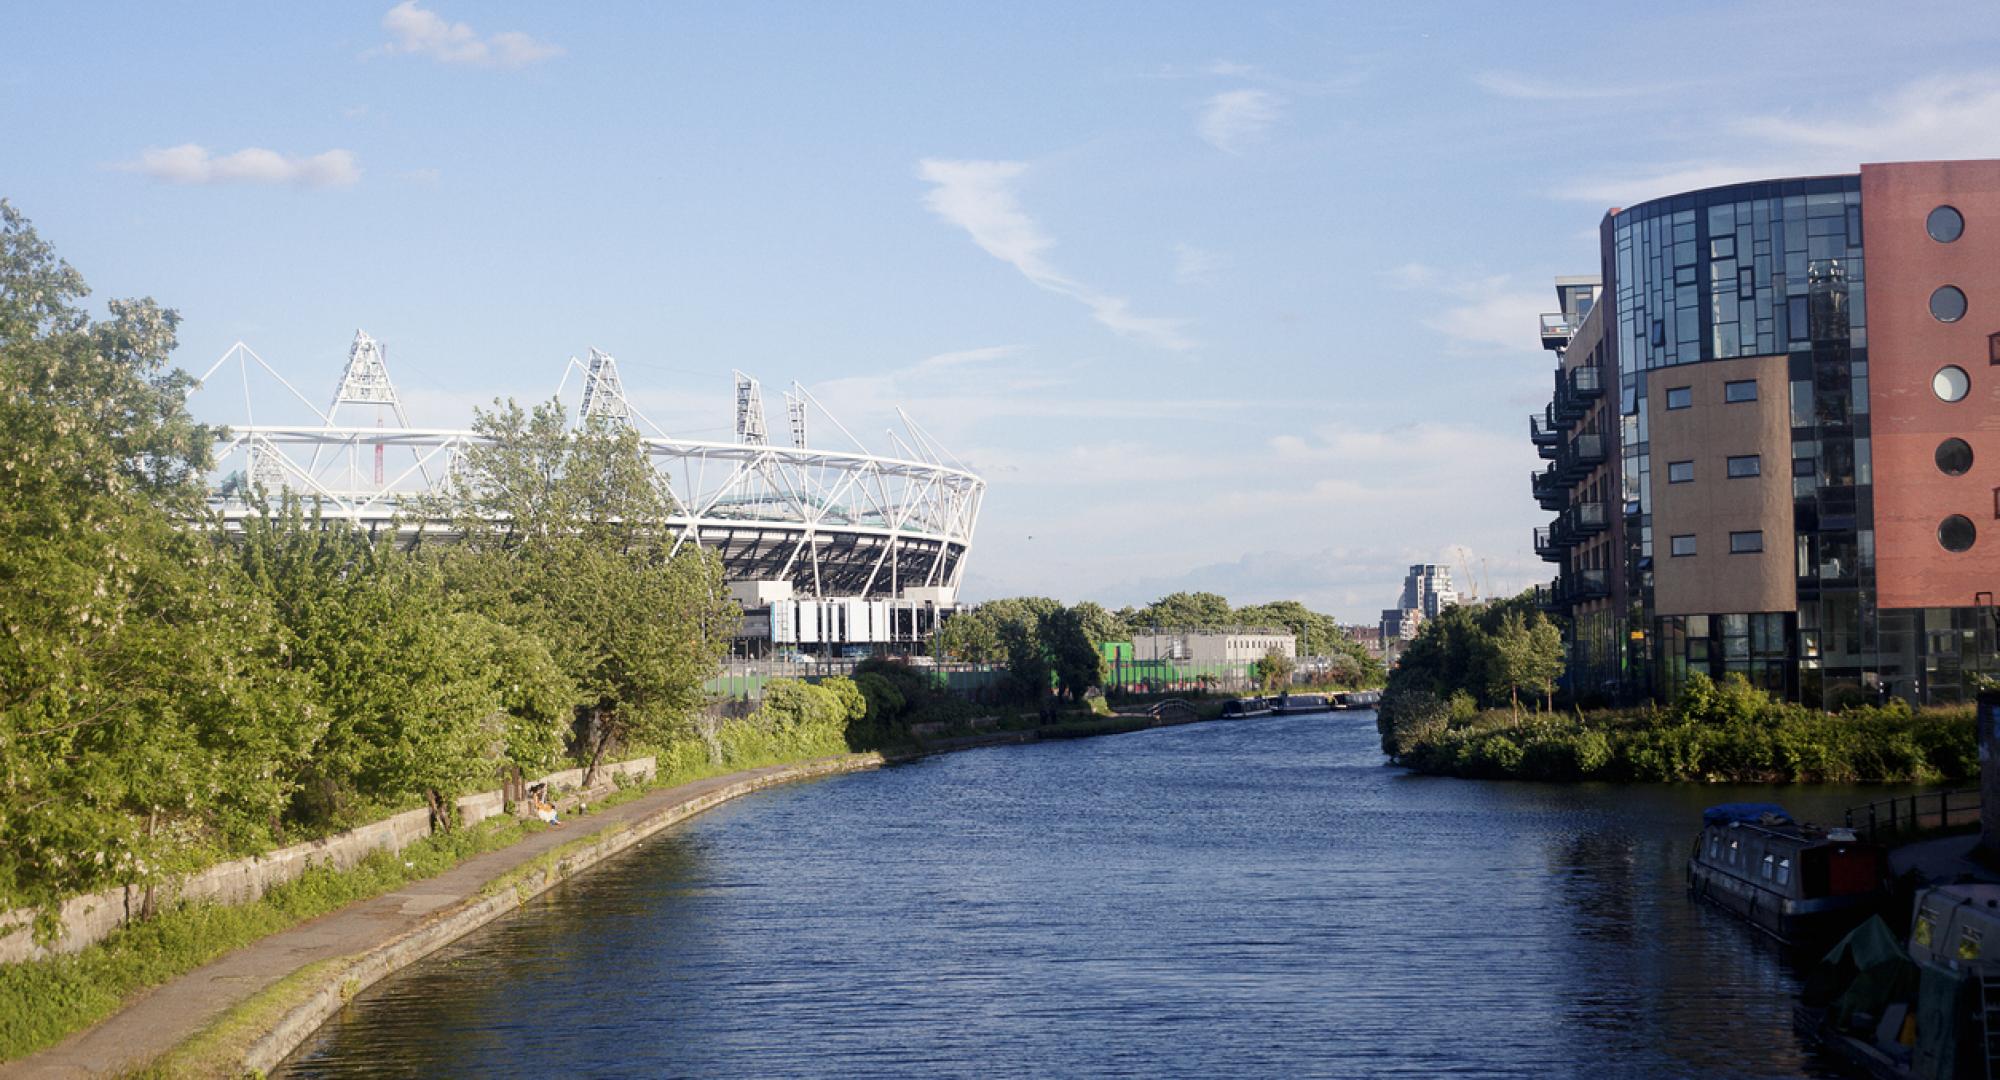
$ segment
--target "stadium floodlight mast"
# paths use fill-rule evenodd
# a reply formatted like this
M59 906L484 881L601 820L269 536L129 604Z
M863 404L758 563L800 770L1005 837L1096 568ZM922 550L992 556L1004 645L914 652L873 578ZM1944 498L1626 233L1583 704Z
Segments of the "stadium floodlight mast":
M578 423L605 416L636 429L662 490L672 499L675 548L691 543L719 554L729 580L789 580L798 595L891 599L914 587L958 588L986 485L899 408L904 433L890 432L896 455L874 455L806 389L794 382L784 395L793 446L770 444L757 379L732 371L736 392L734 442L673 438L630 404L612 355L592 347L583 361L570 357L556 392L561 399L573 374L582 374ZM227 424L218 440L209 501L231 528L259 510L255 492L285 489L318 503L323 513L372 529L395 528L408 533L448 528L448 523L424 519L465 449L487 439L471 429L412 426L393 385L381 342L357 332L330 409L320 410L246 343L231 345L190 392L191 403L209 411L226 406L217 375L233 363L244 393L240 416L203 416ZM854 450L811 449L806 435L813 413L852 443ZM258 423L259 406L298 414L301 406L312 418L301 423ZM363 405L375 407L374 427L350 423L340 410ZM290 398L252 391L253 375L260 386L274 381ZM375 469L357 467L371 455Z

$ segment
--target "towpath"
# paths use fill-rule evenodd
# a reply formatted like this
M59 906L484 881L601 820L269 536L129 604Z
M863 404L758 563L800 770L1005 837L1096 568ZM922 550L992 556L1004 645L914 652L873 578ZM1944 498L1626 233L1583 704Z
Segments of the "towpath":
M460 908L479 898L487 884L577 839L606 834L706 802L735 787L750 790L799 775L799 765L749 770L666 788L530 836L506 848L474 856L439 875L329 913L255 942L138 996L107 1020L40 1052L0 1066L0 1078L104 1076L134 1071L161 1057L267 987L314 962L361 955L407 938L441 913Z

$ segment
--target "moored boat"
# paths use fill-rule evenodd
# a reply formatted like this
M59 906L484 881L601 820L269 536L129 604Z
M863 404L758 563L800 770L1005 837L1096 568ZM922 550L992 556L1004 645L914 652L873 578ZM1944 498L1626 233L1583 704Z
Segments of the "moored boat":
M1262 697L1251 697L1234 699L1224 703L1220 717L1226 719L1237 719L1272 715L1273 710L1269 700Z
M1329 711L1334 707L1326 696L1317 694L1281 694L1272 702L1272 710L1281 715L1289 715Z
M1691 895L1722 907L1790 945L1822 944L1835 940L1874 913L1886 897L1887 860L1884 849L1843 828L1825 829L1796 822L1779 806L1760 803L1736 803L1712 807L1704 812L1703 826L1688 864L1688 885Z

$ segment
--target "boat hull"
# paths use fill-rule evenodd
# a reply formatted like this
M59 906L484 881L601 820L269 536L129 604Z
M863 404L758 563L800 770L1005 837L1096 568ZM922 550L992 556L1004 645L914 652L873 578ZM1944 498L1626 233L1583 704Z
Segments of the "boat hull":
M1691 896L1723 909L1788 945L1807 947L1834 942L1879 909L1882 897L1879 893L1861 893L1802 899L1791 897L1693 860L1688 867L1688 888Z

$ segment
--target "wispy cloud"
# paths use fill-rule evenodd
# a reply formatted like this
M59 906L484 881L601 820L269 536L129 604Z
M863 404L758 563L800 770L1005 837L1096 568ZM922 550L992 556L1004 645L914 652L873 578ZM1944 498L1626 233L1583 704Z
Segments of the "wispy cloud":
M1022 352L1022 347L1017 345L1001 345L941 353L930 356L918 362L911 370L915 372L932 373L963 370L1014 358Z
M1174 280L1181 285L1203 284L1213 280L1219 271L1226 267L1230 261L1226 255L1183 243L1175 246Z
M1627 175L1591 178L1558 190L1566 197L1623 205L1680 191L1780 176L1851 171L1865 161L1978 158L2000 155L2000 71L1928 77L1905 85L1861 111L1846 106L1836 115L1800 115L1790 112L1749 117L1726 124L1715 159L1682 160Z
M1013 187L1029 168L1021 162L924 159L919 166L919 177L934 186L924 195L924 204L942 219L967 231L975 243L989 254L1015 267L1034 285L1086 305L1099 323L1122 335L1167 349L1188 350L1196 344L1184 333L1185 320L1135 314L1127 300L1101 292L1059 272L1045 257L1055 242L1021 206Z
M1248 147L1262 141L1280 117L1285 101L1272 92L1260 89L1237 89L1216 94L1206 100L1199 109L1196 125L1199 136L1218 149L1233 155L1240 154Z
M351 186L359 180L360 171L350 150L335 149L311 156L290 156L265 148L248 148L217 156L199 144L189 143L172 147L144 149L136 160L116 164L115 169L139 173L164 182L185 185L245 184L282 185L315 188Z
M392 39L377 50L383 53L427 56L441 63L501 68L522 68L560 55L565 51L559 46L538 40L525 33L512 31L481 35L465 22L453 23L434 12L421 8L415 0L405 0L386 12L381 23Z
M1637 82L1621 84L1595 84L1566 79L1561 81L1542 79L1503 70L1487 70L1474 74L1471 79L1474 84L1492 96L1517 100L1540 101L1588 101L1622 99L1660 95L1684 89L1690 84L1683 82Z

